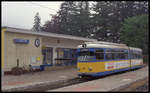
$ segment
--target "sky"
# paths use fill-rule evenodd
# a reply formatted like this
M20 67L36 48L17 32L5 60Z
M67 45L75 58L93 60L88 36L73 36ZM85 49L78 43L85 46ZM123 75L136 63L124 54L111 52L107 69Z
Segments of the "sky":
M45 22L46 21L50 20L51 18L50 14L56 14L59 9L62 2L63 1L51 1L47 2L49 1L41 2L24 2L26 1L20 2L14 1L12 2L8 1L10 2L3 1L2 4L1 9L2 7L2 13L1 17L2 21L1 19L2 26L6 26L20 28L27 29L31 29L33 25L34 21L34 17L37 12L39 12L39 14L41 18L41 24L42 26Z

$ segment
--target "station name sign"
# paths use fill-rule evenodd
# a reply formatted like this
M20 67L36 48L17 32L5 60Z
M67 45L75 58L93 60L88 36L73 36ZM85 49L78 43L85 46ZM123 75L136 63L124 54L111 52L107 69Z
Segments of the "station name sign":
M19 39L14 39L15 44L16 43L23 44L29 44L29 40Z

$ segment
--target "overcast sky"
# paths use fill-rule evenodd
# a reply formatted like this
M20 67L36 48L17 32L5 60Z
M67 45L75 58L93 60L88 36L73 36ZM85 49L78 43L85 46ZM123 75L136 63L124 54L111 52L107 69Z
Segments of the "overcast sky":
M34 15L35 17L36 12L39 12L39 14L41 18L41 23L42 25L46 22L45 21L52 19L51 18L50 14L56 14L56 13L59 9L62 2L61 1L57 1L53 2L55 1L39 2L24 2L26 1L22 2L4 2L3 0L2 5L2 17L1 15L2 19L2 26L7 26L19 28L30 29L32 28L34 20Z

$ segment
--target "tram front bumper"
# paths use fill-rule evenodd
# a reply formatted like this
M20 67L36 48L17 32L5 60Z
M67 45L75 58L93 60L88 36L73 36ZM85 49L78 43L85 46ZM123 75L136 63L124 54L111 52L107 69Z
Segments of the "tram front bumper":
M97 76L99 75L95 72L78 72L78 76Z

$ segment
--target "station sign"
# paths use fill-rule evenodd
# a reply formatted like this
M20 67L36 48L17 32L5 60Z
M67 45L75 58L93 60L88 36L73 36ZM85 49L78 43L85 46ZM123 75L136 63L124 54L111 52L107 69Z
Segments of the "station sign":
M29 44L29 40L19 39L14 39L14 42L20 44Z

